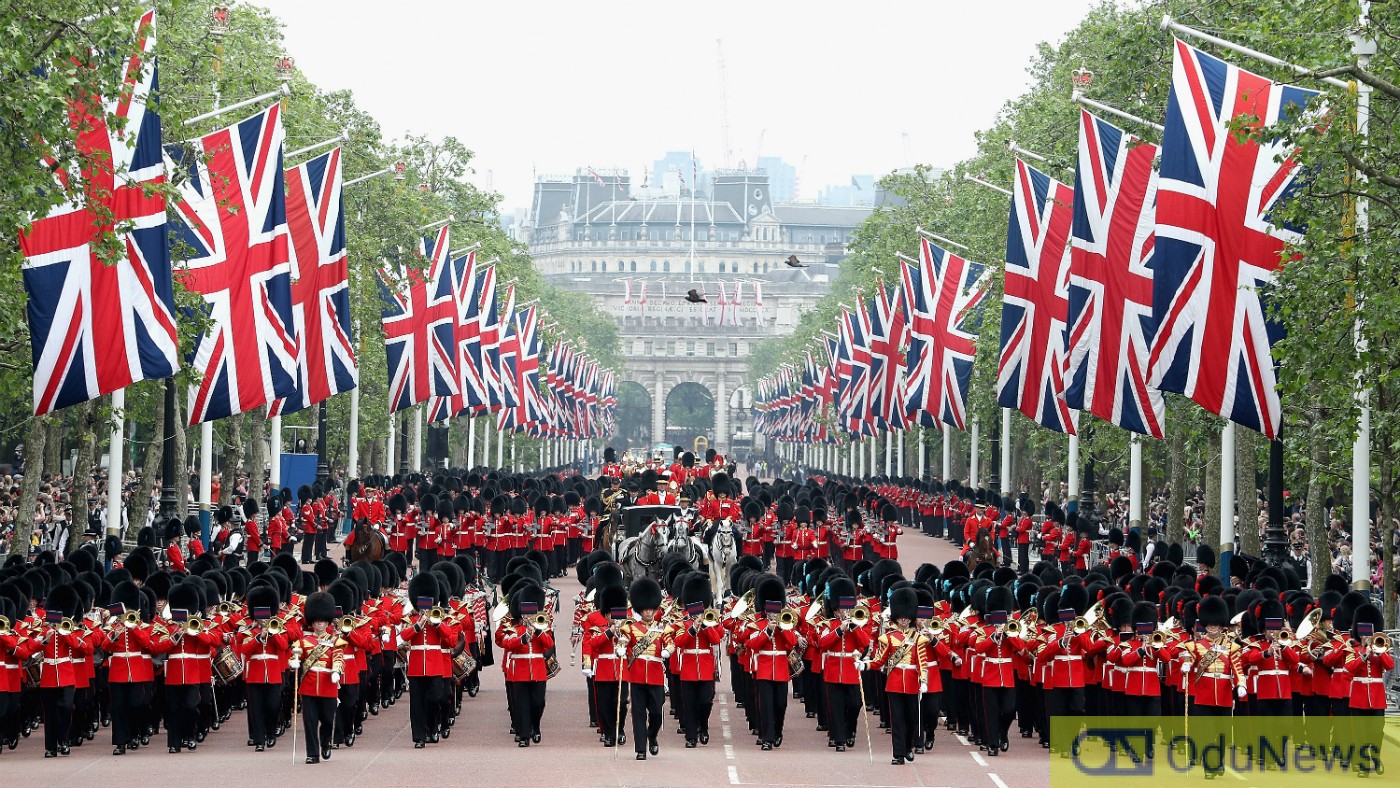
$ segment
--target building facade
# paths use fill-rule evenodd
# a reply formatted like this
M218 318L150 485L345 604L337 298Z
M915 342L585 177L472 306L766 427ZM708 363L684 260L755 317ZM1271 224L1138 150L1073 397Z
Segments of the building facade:
M632 198L629 175L623 171L585 170L572 176L543 178L537 181L530 211L517 226L518 237L528 245L537 269L555 286L588 292L602 309L616 318L628 367L619 380L619 445L683 444L688 447L744 451L751 443L751 393L745 388L748 357L755 343L793 332L802 313L828 291L855 228L869 215L871 209L774 202L764 170L718 170L710 193L695 191L664 199ZM805 268L787 266L788 257L795 255ZM687 301L691 289L706 303Z

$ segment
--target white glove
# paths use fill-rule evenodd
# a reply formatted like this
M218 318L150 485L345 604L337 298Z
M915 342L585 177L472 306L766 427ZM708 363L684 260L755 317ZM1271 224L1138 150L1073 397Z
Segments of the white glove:
M1237 689L1237 696L1241 699L1247 698L1247 691L1245 687L1240 686Z
M331 679L332 683L337 684L341 682L342 677L340 671L333 671L331 674Z
M593 669L587 668L582 669L582 674L587 678L591 678L595 675Z
M673 652L671 649L663 649L661 652L661 657L668 660L671 656Z
M626 657L626 649L620 646L615 649L616 656L621 657Z
M300 660L297 659L293 659L288 662L290 668L294 670L299 668L301 664Z
M868 666L868 664L865 660L857 659L854 664L857 671L862 672L866 670Z
M927 682L921 682L919 686L919 693L924 694L928 692L928 686Z

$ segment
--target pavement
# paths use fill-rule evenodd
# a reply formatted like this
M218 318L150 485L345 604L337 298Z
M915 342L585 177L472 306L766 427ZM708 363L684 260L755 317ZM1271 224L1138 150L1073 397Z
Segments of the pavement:
M273 749L258 754L246 745L246 722L241 711L193 751L170 756L161 745L113 757L109 728L65 758L43 759L42 730L21 741L18 750L0 752L0 781L20 786L172 785L226 788L275 785L282 780L295 780L302 785L395 786L451 785L554 786L709 786L724 785L860 786L957 786L961 788L1043 788L1049 785L1049 755L1032 740L1019 739L1013 725L1010 751L992 759L940 727L934 749L911 764L892 766L889 738L877 725L870 730L873 755L867 750L865 725L858 728L856 748L839 754L826 746L826 737L804 716L800 702L790 700L783 746L765 753L756 746L723 679L716 694L709 745L688 751L669 715L660 739L660 755L636 762L631 746L605 749L588 723L585 679L562 653L563 672L549 684L541 744L521 750L510 735L500 668L486 668L478 697L464 699L462 714L448 739L422 750L412 749L406 696L367 721L355 747L335 750L330 761L307 766L300 729L295 753L288 733ZM906 533L900 543L901 561L909 572L924 561L940 565L956 557L956 549L945 540ZM554 581L565 607L557 620L570 622L577 583L571 576Z

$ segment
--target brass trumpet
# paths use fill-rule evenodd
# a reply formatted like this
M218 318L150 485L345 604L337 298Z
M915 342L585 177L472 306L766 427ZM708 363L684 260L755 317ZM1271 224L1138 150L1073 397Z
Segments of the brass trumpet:
M1085 617L1081 616L1075 618L1070 626L1075 635L1080 635L1088 631L1090 627L1090 623Z
M77 625L75 621L69 618L64 618L57 624L56 631L61 635L68 635L72 633L77 629Z
M778 615L778 625L781 630L793 630L799 621L799 615L796 609L792 608L784 608Z
M1164 648L1167 644L1167 634L1161 630L1157 630L1152 633L1150 640L1150 644L1152 648L1157 649Z
M281 618L273 618L268 620L264 625L264 633L268 635L280 635L285 629L285 625Z
M133 610L129 610L122 616L121 621L126 627L131 628L138 627L141 623L141 617L139 611Z
M227 602L220 602L216 607L216 612L220 615L227 616L235 612L237 608L234 604Z
M1383 633L1377 633L1369 640L1369 648L1373 654L1378 655L1388 653L1391 649L1392 644L1389 638Z
M427 618L427 623L436 626L442 624L448 614L446 609L440 606L434 606L428 611Z
M867 606L863 605L859 605L851 612L849 620L857 627L864 627L870 620L870 612Z
M714 608L708 608L701 614L700 619L701 623L705 626L710 627L717 626L720 622L720 614L718 610Z
M0 616L0 636L10 635L11 631L11 622L6 616Z
M1027 627L1025 622L1020 619L1015 619L1006 624L1004 632L1004 637L1012 637L1022 639L1027 638Z
M534 628L542 632L548 630L550 627L550 622L546 613L540 612L533 617L530 622Z
M202 619L195 617L188 620L185 626L185 634L190 636L202 634L206 628L205 622Z
M351 615L346 615L337 620L337 624L339 631L343 634L347 634L353 631L356 627L357 622L355 617Z

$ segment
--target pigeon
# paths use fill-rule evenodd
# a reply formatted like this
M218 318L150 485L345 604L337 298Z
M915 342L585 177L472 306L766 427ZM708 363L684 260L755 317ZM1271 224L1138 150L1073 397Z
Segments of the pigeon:
M805 268L806 266L800 262L796 255L790 255L785 262L789 267L796 268Z
M690 289L685 298L689 303L708 303L706 299L698 293L696 289Z

